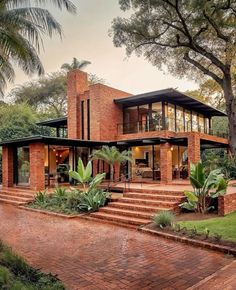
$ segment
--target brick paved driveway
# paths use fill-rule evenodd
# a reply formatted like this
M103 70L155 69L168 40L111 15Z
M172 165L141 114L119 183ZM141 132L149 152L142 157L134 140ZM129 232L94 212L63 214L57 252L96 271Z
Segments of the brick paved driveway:
M83 220L65 220L61 218L51 217L37 213L29 212L0 204L0 239L12 246L15 251L26 258L30 263L46 272L51 272L58 275L69 289L87 289L91 290L108 289L187 289L218 270L232 262L232 259L217 253L151 236L132 230L120 227Z

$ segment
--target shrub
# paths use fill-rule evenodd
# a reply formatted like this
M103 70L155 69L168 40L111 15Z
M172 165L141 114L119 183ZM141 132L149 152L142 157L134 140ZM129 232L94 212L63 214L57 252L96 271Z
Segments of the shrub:
M97 211L99 208L100 207L104 206L106 202L107 196L106 192L100 189L97 189L95 188L91 190L84 194L83 194L81 202L79 205L79 209L83 210L84 211Z
M160 212L156 214L155 214L153 218L154 224L162 228L169 226L171 226L174 220L174 214L172 212L168 211L162 211Z
M67 193L66 205L66 209L67 208L71 210L76 210L77 212L79 208L79 204L81 203L82 196L82 193L81 192L76 190L72 190L71 192Z
M41 203L45 203L47 195L47 192L45 191L39 191L38 193L37 191L35 198L35 202L40 204Z
M228 181L224 179L224 176L220 169L217 169L210 172L208 176L206 176L204 167L201 162L200 162L195 165L191 164L190 173L190 181L193 188L193 192L191 191L185 191L184 193L187 198L187 201L179 205L181 207L191 211L195 211L201 213L205 213L211 208L210 205L211 200L225 194L228 185Z

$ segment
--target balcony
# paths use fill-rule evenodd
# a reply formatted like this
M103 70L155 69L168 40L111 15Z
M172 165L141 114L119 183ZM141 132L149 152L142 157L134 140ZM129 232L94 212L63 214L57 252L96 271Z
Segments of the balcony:
M183 124L182 120L177 120L170 118L166 118L163 120L164 119L155 120L157 119L152 119L145 121L140 121L127 123L123 123L117 124L117 131L118 135L128 134L132 134L144 132L162 131L181 132L198 132L202 133L223 138L228 138L228 133L216 132L213 130L202 125L202 126L197 123L188 121Z

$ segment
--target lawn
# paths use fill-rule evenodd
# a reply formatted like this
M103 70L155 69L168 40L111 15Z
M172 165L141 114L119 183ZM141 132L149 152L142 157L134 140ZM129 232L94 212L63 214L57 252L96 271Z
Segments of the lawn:
M58 279L51 275L44 274L38 270L33 268L26 263L22 258L12 252L10 248L6 246L0 241L0 289L23 290L64 290L65 288Z
M177 223L181 225L181 227L186 227L187 229L191 229L196 228L198 232L204 233L206 228L210 231L210 236L216 234L222 235L222 239L236 242L236 212L235 212L223 217L218 217L204 220L196 221L185 221L179 222Z

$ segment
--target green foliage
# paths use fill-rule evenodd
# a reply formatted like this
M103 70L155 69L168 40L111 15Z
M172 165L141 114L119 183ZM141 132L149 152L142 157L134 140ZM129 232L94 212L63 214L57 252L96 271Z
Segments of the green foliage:
M37 5L34 6L34 1L28 1L7 1L1 1L0 12L0 71L0 95L3 96L3 91L8 81L13 81L15 75L14 71L17 66L23 70L29 76L36 72L40 75L44 73L43 67L38 55L43 43L42 37L45 35L51 37L55 34L62 36L61 26L54 18L50 12L45 7L45 1L38 1ZM73 13L77 12L75 6L68 0L62 0L58 1L51 1L54 7L61 9L64 8L68 11Z
M174 216L175 217L173 213L169 211L162 211L154 215L153 220L154 224L162 228L169 226L171 226L174 220Z
M117 147L113 146L111 147L107 146L103 146L102 148L98 150L94 150L92 153L92 159L95 160L102 160L109 164L111 169L111 180L114 181L114 165L117 164L125 163L126 161L131 162L132 162L132 152L130 151L125 150L121 152L120 152Z
M71 177L80 183L81 183L85 191L86 189L90 190L94 188L101 183L105 176L105 173L99 174L97 174L93 179L92 176L92 163L90 160L87 164L86 167L85 167L81 158L79 158L77 167L77 171L74 171L70 170L69 172L69 176Z
M81 209L83 211L96 211L101 207L105 205L107 198L107 194L103 190L94 188L82 195L81 203L79 205L79 209Z
M1 243L0 252L0 289L23 290L38 290L42 289L53 290L61 290L65 289L62 285L57 278L51 275L46 275L28 265L22 258L12 252L12 250Z
M47 198L47 192L45 191L38 191L35 196L35 202L41 204L41 203L45 203Z
M12 104L6 105L0 105L0 140L2 141L17 138L25 137L33 135L39 135L41 131L39 127L35 123L39 121L37 114L32 108L25 104L20 104L10 105Z
M36 80L31 81L15 88L10 92L9 97L16 103L25 103L34 108L38 112L42 115L46 115L45 118L51 118L64 116L66 114L67 100L66 96L67 78L65 72L53 72L55 73L48 74Z
M66 72L70 72L69 71L77 69L82 70L90 64L91 64L91 62L86 60L82 60L80 61L76 58L74 57L71 64L67 63L62 64L61 69L65 70Z
M224 179L224 176L220 169L217 169L210 172L208 176L206 176L204 167L201 162L200 162L195 165L191 164L190 173L190 181L192 186L194 190L193 192L187 191L183 192L188 200L179 206L188 210L194 210L201 213L205 213L209 208L211 198L216 198L220 196L225 194L228 185L228 181Z

